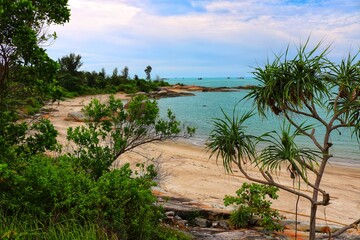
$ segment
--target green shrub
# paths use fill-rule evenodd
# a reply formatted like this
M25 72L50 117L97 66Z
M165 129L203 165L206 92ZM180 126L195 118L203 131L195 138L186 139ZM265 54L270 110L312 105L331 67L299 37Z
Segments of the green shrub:
M256 184L256 183L248 184L250 183L243 183L242 187L236 192L237 196L225 196L224 201L225 206L232 204L237 204L237 209L233 211L230 218L230 222L234 227L239 228L246 228L254 224L255 220L254 217L256 216L260 219L258 224L266 230L272 231L276 230L277 231L284 229L277 221L282 219L277 210L272 209L270 208L271 204L272 204L270 200L266 200L266 196L272 199L276 199L279 197L276 193L278 190L278 188L272 186Z
M158 141L178 137L181 132L180 124L169 111L168 120L160 119L156 102L148 100L143 96L135 97L129 105L129 109L125 112L122 101L111 96L107 105L95 100L84 109L90 120L85 125L68 131L68 140L73 142L74 152L54 158L44 155L46 150L55 151L60 149L56 141L57 132L47 119L30 126L25 123L15 123L11 114L0 112L0 167L0 236L4 239L75 239L82 235L89 239L115 238L124 239L187 239L162 227L160 223L164 216L163 208L156 206L156 197L152 195L151 187L155 185L153 180L156 174L152 165L146 168L140 164L140 169L131 170L127 164L118 169L110 171L111 163L125 152L150 141Z
M151 194L151 187L155 185L152 179L152 174L149 173L144 176L140 177L131 178L133 173L130 169L128 163L121 168L106 173L98 179L96 185L87 195L81 202L77 211L84 217L98 223L110 232L114 233L122 239L149 239L156 234L156 230L159 226L160 221L164 218L163 210L155 205L157 198Z
M129 94L136 93L137 91L137 86L136 88L135 82L131 84L130 83L126 84L123 84L119 86L118 91L124 91L124 92Z
M156 86L160 87L169 86L171 85L167 82L162 80L156 80L154 81L153 81L156 85Z
M32 225L34 221L47 229L57 224L72 220L81 228L87 224L94 224L108 236L115 235L121 239L158 239L153 237L159 234L160 223L164 216L163 209L155 205L156 197L152 195L151 187L155 185L152 179L156 175L153 166L149 166L145 171L139 170L144 173L141 177L134 177L134 173L127 164L120 168L103 174L100 178L96 180L74 165L70 158L61 158L56 160L46 157L36 156L28 160L20 179L12 184L12 189L2 193L0 200L0 206L3 212L3 217L8 219L17 214L21 213L17 221L23 223L22 225ZM3 226L5 232L11 233L11 231L19 232L18 228ZM0 165L2 174L6 174L5 165Z
M74 98L80 96L79 93L75 92L64 91L64 98Z

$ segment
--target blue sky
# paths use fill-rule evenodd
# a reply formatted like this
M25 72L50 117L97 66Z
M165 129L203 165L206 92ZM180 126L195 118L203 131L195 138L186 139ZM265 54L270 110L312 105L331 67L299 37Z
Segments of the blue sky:
M152 65L152 76L169 77L251 76L252 67L264 64L268 58L285 50L288 44L295 48L300 42L304 42L310 34L313 45L322 39L325 44L332 44L331 58L337 61L351 52L356 52L360 46L360 1L356 0L69 0L71 11L71 21L61 26L54 26L50 29L57 32L58 39L46 49L52 58L57 59L70 53L80 54L84 63L82 70L98 71L103 67L109 75L116 66L120 71L127 65L131 75L145 76L144 70L147 65Z

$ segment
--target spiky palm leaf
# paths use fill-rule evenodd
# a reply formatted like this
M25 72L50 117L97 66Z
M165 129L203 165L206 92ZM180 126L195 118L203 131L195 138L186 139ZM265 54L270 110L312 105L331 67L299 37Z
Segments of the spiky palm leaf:
M360 141L360 61L356 59L359 56L360 52L359 52L353 56L349 54L347 58L342 60L340 64L329 63L331 72L329 73L330 79L333 79L332 84L332 88L336 91L332 94L336 97L329 102L328 108L334 112L334 114L339 114L338 120L341 122L347 122L352 127L353 135Z
M263 170L274 172L280 171L282 166L285 165L290 174L291 178L299 176L305 180L307 180L307 170L314 171L317 164L317 159L321 156L321 152L308 148L304 148L298 147L295 142L295 138L301 134L300 129L296 129L291 133L290 125L286 125L284 122L281 128L281 133L273 132L268 133L264 135L263 139L269 143L269 146L265 147L257 159L257 165ZM306 130L312 128L312 126L303 126L303 124L300 126L302 130Z
M223 166L227 172L232 172L232 163L241 164L251 160L255 159L255 151L256 137L251 135L246 134L245 129L244 122L252 116L254 115L252 111L245 113L239 117L236 113L234 108L232 117L228 116L221 108L221 110L224 116L224 120L219 118L214 119L214 128L210 134L207 144L207 148L211 151L210 157L216 153L216 162L221 155L223 162Z
M258 112L264 116L268 110L278 115L282 112L290 109L302 109L305 103L313 102L322 105L324 97L329 95L327 81L324 81L325 74L324 70L327 63L324 58L328 51L329 47L324 50L320 54L316 55L319 49L321 42L312 49L308 51L309 38L304 45L299 47L294 58L289 59L288 50L283 55L275 56L275 60L271 63L269 61L264 68L258 67L254 70L255 79L259 81L259 85L252 89L244 98L247 99L253 99L255 104L258 108Z

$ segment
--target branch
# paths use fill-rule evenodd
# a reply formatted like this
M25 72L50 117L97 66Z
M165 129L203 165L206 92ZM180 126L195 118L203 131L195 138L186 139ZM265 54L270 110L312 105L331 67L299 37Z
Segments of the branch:
M326 127L327 126L327 122L320 117L316 109L316 107L313 101L311 103L311 108L305 101L305 105L308 106L308 107L311 112L313 116L313 118L314 118L320 122Z
M331 128L331 131L335 130L339 128L346 127L353 127L356 125L354 124L350 124L352 123L348 124L343 123L341 124L336 125Z
M322 193L323 197L323 200L320 202L316 202L313 204L320 205L324 205L324 206L328 205L330 201L330 197L328 193L327 193L323 190L321 188L317 187L313 184L309 182L307 178L302 172L298 172L298 173L303 181L309 186L312 188L317 190Z
M275 182L272 178L273 177L265 177L266 181L252 177L244 170L242 166L241 161L236 162L234 161L242 173L247 179L258 183L263 184L274 186L279 188L296 195L308 199L312 204L313 202L313 201L311 197L307 195L300 192L294 190L285 186ZM261 170L259 170L263 176L266 175L266 171L265 173ZM267 176L271 175L267 173Z
M138 135L133 138L124 148L115 155L114 156L114 160L116 160L120 155L124 153L140 146L143 145L150 143L163 141L166 140L179 138L183 137L185 138L187 137L186 134L166 135L162 134L147 136L147 139L146 136L149 133L142 135Z
M321 239L326 238L331 238L336 237L340 235L346 231L352 228L357 228L357 225L360 224L360 219L359 219L354 222L338 230L334 233L326 235L324 235L320 237Z
M314 204L319 205L324 205L324 206L328 205L330 201L330 197L328 193L320 188L309 182L307 178L302 171L298 171L298 173L301 178L306 184L312 188L317 190L317 191L321 192L322 196L323 196L323 200L319 202L315 202ZM265 173L261 170L259 169L264 178L269 182L274 183L275 183L272 177L268 171L265 171ZM318 175L318 172L315 171L315 174ZM314 168L310 168L310 165L309 168L312 169Z
M288 111L301 115L309 117L313 117L313 115L308 113L297 110L294 108L292 108L287 105L286 107Z
M333 106L334 111L335 113L338 105L338 103L339 99L343 91L342 88L338 93L335 99L334 100L334 108Z
M318 149L323 152L323 148L320 144L316 139L314 135L315 131L313 128L313 130L310 134L303 130L302 129L298 124L297 125L285 111L284 114L287 120L296 128L303 134L306 136L308 136L314 143Z

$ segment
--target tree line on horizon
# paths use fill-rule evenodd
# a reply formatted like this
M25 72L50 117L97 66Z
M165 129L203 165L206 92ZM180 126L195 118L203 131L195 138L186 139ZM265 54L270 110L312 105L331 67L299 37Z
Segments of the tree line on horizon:
M59 67L59 71L57 79L58 83L61 88L68 96L72 96L88 94L109 93L115 93L121 91L127 93L144 92L148 92L156 90L162 86L168 86L169 84L165 82L158 76L152 82L151 75L152 68L149 64L144 70L146 75L146 79L139 78L136 73L132 79L129 74L129 69L126 65L119 73L119 68L115 68L109 76L103 67L100 72L92 71L81 71L79 70L83 63L81 60L81 56L71 52L70 54L59 59L58 58Z

